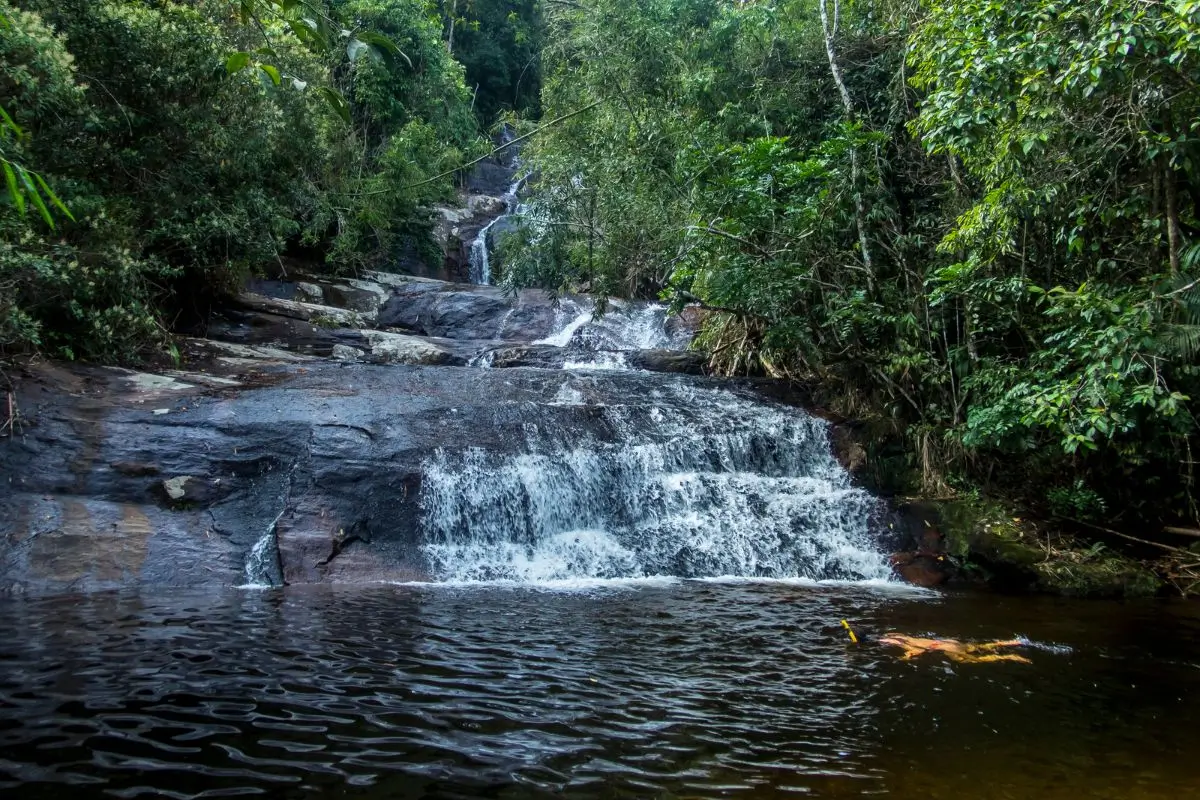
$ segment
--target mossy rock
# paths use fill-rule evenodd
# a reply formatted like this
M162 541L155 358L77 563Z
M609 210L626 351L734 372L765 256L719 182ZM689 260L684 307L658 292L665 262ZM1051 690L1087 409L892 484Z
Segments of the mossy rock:
M1098 560L1076 563L1064 560L1045 561L1037 566L1039 588L1044 591L1073 596L1116 597L1146 597L1155 595L1162 587L1162 582L1153 572L1134 560L1118 556L1109 556Z
M999 504L974 498L943 502L939 509L946 550L960 564L960 577L980 580L994 588L1093 597L1140 597L1155 595L1163 586L1161 579L1142 563L1096 545L1086 549L1067 537L1052 537L1052 547L1034 527Z

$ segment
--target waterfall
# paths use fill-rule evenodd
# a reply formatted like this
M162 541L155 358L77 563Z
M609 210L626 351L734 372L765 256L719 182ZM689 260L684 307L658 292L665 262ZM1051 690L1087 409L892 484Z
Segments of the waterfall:
M592 351L623 351L653 349L681 349L687 346L689 336L684 332L667 332L667 307L652 303L634 303L613 299L607 300L609 307L606 313L596 316L593 310L595 303L590 299L562 298L556 313L557 331L533 343L567 347L575 347Z
M469 253L469 271L470 279L474 284L491 285L490 244L490 234L493 227L513 214L518 210L518 194L526 178L523 176L512 183L502 198L505 204L505 211L495 218L482 228L471 243Z
M250 589L271 588L282 584L281 569L276 537L278 524L286 509L277 515L260 538L255 542L248 555L244 568L245 582L240 588Z
M564 369L628 369L625 353L637 350L662 349L684 349L690 337L685 330L668 331L667 307L659 304L635 303L612 299L607 300L609 307L605 314L595 315L594 302L588 298L568 298L561 299L556 309L556 331L532 344L554 346L566 349L571 355L563 364Z
M641 402L597 407L607 438L581 436L577 430L560 429L549 421L527 425L527 440L519 453L495 453L479 449L443 450L425 460L420 500L423 534L421 549L436 579L444 581L546 581L674 576L886 580L890 573L886 559L874 546L872 531L881 511L879 501L854 486L831 454L826 423L800 410L765 404L722 390L697 387L679 379ZM554 404L583 406L583 394L575 384L588 378L566 373Z

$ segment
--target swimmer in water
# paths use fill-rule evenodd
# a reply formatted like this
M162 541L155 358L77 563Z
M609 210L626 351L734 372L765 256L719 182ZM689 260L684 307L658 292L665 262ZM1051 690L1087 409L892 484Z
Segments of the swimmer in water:
M878 640L881 644L901 647L904 651L900 656L900 660L908 660L928 652L941 652L953 661L960 663L976 663L1006 661L1013 661L1023 663L1032 663L1029 659L1017 654L996 652L1002 649L1022 646L1026 643L1019 639L974 643L963 642L955 639L936 639L915 637L893 632L889 632Z

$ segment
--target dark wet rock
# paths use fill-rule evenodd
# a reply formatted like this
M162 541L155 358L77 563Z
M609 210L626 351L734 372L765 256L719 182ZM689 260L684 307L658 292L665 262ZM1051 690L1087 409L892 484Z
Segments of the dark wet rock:
M376 319L376 313L374 309L362 311L270 297L263 295L248 293L243 293L232 299L236 306L250 311L261 312L292 318L324 327L358 327L374 324Z
M906 582L918 586L928 588L939 586L949 580L951 573L950 566L945 556L929 553L897 553L891 557L890 561L898 576Z
M858 477L868 462L868 455L865 447L861 439L861 432L846 424L837 424L832 426L830 436L834 454L837 459L844 469L852 475Z
M526 367L549 369L561 369L566 364L580 364L613 362L618 363L629 369L668 373L699 375L705 373L707 360L703 353L660 350L626 351L594 351L543 344L520 344L498 347L490 350L482 357L488 366L499 369L505 368Z
M220 478L213 479L184 475L161 480L160 486L168 504L173 507L200 506L208 506L225 496L227 491Z
M707 354L696 351L654 350L629 351L625 356L626 363L633 368L656 372L701 375L707 373Z
M485 354L486 363L493 368L504 368L527 367L551 369L561 368L569 356L563 348L552 345L514 345L496 348Z
M553 301L543 292L535 290L522 290L510 298L498 287L420 282L396 287L392 296L378 313L378 326L404 329L421 335L457 339L527 342L546 337L554 330L557 317Z
M157 464L138 462L113 462L110 467L121 474L133 477L142 477L160 475L161 469Z
M512 184L516 170L512 164L498 163L494 161L484 161L479 164L468 178L467 187L470 192L479 195L502 196Z
M358 328L334 328L316 325L294 317L265 312L234 309L225 309L211 319L204 333L210 338L226 342L253 346L266 345L304 354L322 356L331 355L336 346L364 349L366 342Z
M366 315L369 319L373 317L390 296L390 290L375 282L353 279L347 279L346 283L335 283L325 284L322 288L325 304Z
M244 358L225 365L214 359L205 375L183 371L171 376L48 364L33 368L18 384L17 402L25 419L20 435L0 442L0 591L61 592L140 586L230 585L244 582L248 554L262 538L277 547L282 574L289 582L413 580L429 573L420 550L419 499L423 462L440 448L505 453L524 448L531 407L538 407L538 426L601 443L621 437L603 409L620 405L633 424L651 425L639 415L636 398L652 398L663 379L643 373L564 374L549 380L545 372L353 364ZM579 402L558 402L566 387ZM713 381L711 385L742 392L734 384ZM131 465L154 465L156 472Z

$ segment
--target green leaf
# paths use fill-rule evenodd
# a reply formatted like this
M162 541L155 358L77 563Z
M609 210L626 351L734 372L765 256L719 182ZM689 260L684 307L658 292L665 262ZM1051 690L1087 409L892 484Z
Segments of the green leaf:
M389 38L375 31L363 31L356 34L355 39L371 46L388 55L400 57L408 64L409 68L413 67L411 59Z
M250 53L244 52L235 52L226 58L225 66L227 74L232 75L247 67L251 62L252 58Z
M67 207L57 196L38 173L32 173L35 179L45 195L67 218L74 222L75 218Z
M353 38L347 43L346 50L347 55L351 63L356 63L363 54L370 52L371 46L357 38Z
M16 177L12 164L4 159L2 163L9 194L21 215L25 213L25 203L23 194L17 183Z
M349 106L344 97L337 91L328 87L318 87L316 91L326 102L347 124L351 124L351 118Z
M279 70L275 67L273 65L260 63L257 67L270 78L273 84L277 87L281 85L281 76Z
M1 105L0 108L0 119L3 122L4 126L11 130L13 134L19 138L24 137L24 131L11 117Z
M43 219L51 229L55 228L53 219L48 209L34 185L25 169L17 165L15 169L28 193L30 200L38 210Z

